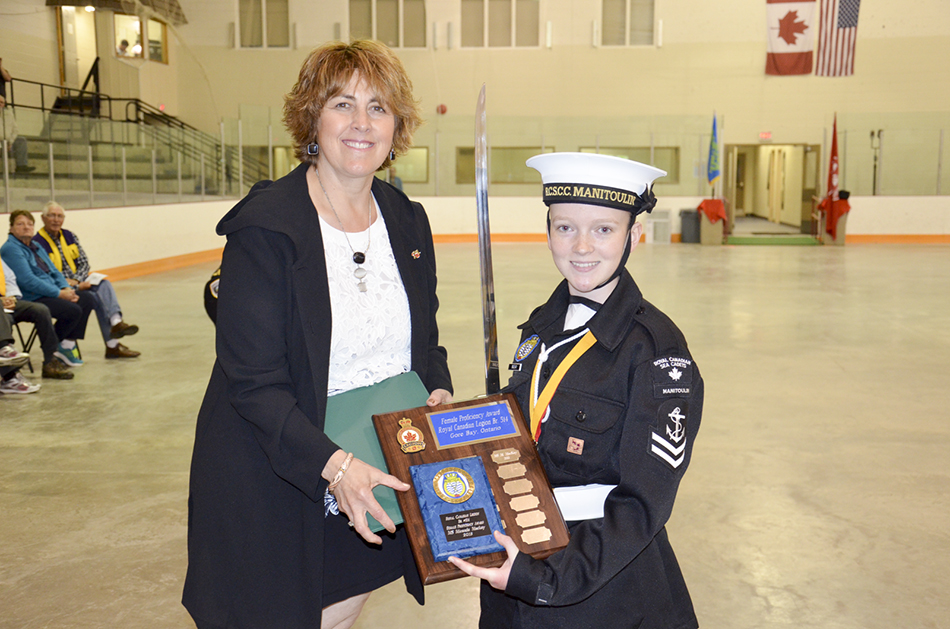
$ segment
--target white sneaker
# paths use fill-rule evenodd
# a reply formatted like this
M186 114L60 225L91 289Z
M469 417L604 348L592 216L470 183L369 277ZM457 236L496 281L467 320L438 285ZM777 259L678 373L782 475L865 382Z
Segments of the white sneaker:
M29 355L19 352L11 345L6 345L0 348L0 366L10 366L15 367L25 365L29 360Z
M41 384L33 384L27 381L21 373L17 372L14 376L7 380L0 382L0 393L7 394L29 394L37 392L41 388Z

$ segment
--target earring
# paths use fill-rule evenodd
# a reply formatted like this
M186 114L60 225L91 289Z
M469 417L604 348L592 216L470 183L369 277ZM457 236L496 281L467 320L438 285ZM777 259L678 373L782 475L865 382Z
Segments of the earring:
M307 145L307 154L313 156L319 155L319 147L317 143L312 143Z
M396 156L395 155L394 148L392 148L390 153L389 158L391 162L395 160Z

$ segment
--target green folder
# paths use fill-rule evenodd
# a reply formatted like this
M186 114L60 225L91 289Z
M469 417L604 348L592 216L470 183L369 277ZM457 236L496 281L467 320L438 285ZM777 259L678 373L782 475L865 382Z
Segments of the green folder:
M355 457L388 473L388 469L373 424L372 415L425 406L429 394L416 372L411 371L387 379L374 385L355 389L329 397L327 401L325 432L334 442L347 452L353 452ZM385 486L377 486L374 490L375 497L396 525L404 521L393 489ZM385 529L367 513L367 520L370 528L374 533Z

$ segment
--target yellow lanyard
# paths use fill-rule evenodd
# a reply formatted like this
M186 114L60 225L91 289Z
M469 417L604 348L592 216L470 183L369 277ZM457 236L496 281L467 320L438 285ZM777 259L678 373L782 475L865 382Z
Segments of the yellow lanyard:
M581 339L561 362L539 396L537 392L540 370L543 363L547 359L547 354L559 345L573 339L568 339L548 350L542 346L541 353L534 369L531 388L531 398L534 402L530 408L530 429L535 441L539 440L541 420L560 382L573 364L592 346L596 343L596 339L591 331L587 330Z

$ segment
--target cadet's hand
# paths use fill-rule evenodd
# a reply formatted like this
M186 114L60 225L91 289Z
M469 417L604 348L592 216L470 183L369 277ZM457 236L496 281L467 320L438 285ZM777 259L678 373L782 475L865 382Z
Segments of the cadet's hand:
M476 566L456 557L448 557L450 562L467 574L485 580L492 587L498 590L504 591L507 585L512 565L519 551L513 540L499 531L495 531L494 536L497 542L501 544L508 553L508 557L502 566L498 568L487 568Z

